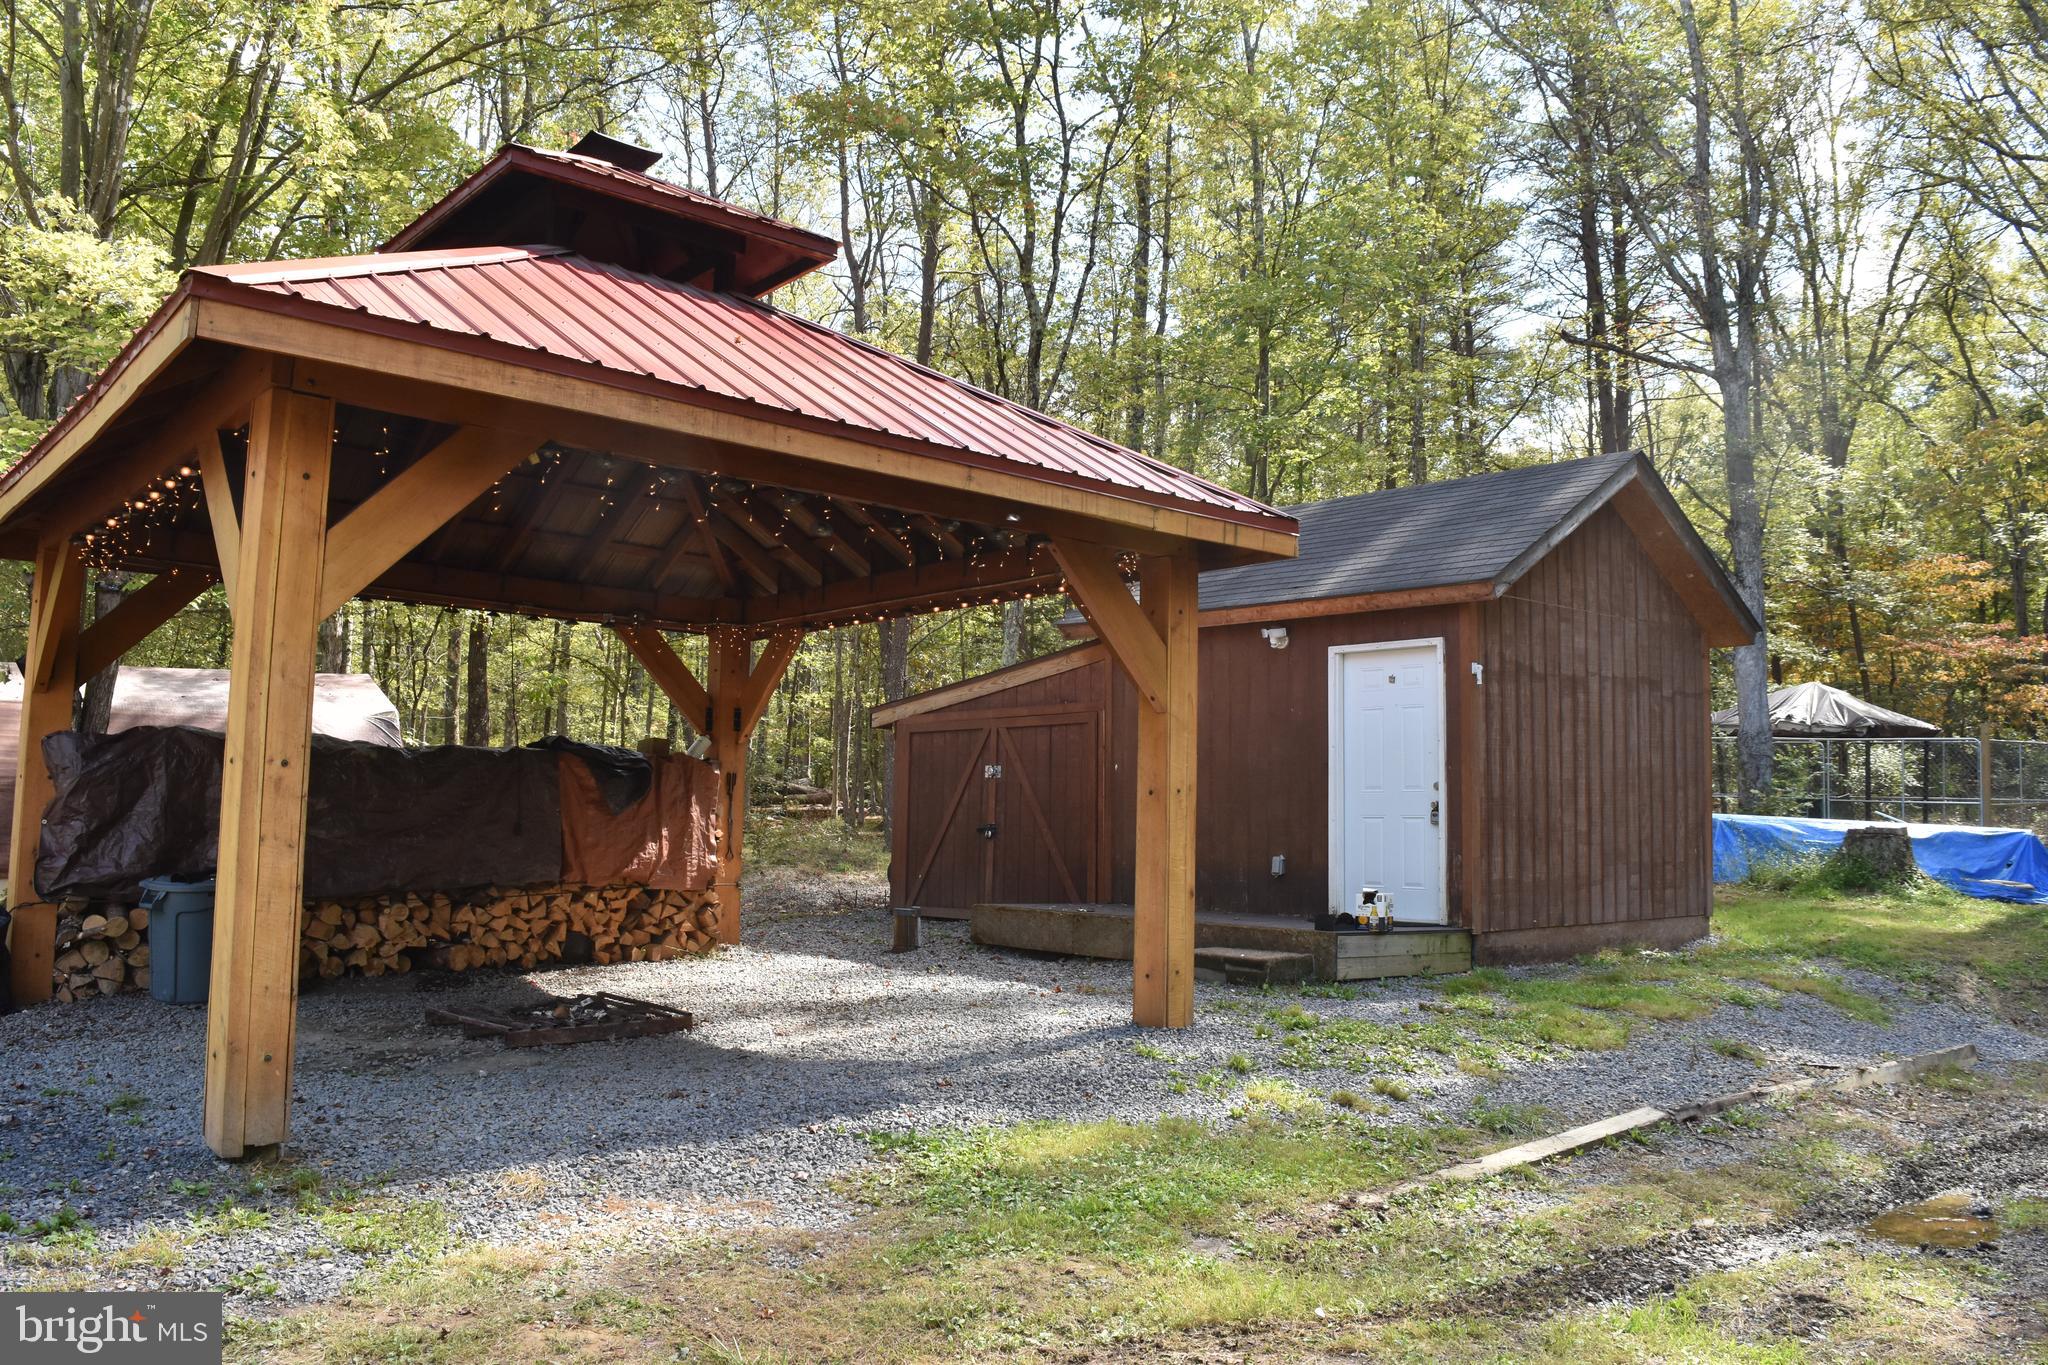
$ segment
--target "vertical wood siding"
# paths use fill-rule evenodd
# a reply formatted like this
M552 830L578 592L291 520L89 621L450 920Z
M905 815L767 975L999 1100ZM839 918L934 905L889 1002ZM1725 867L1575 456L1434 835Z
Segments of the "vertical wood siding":
M1589 929L1708 914L1710 896L1705 647L1699 627L1612 509L1601 509L1499 600L1484 607L1485 716L1481 904L1474 928L1484 934L1567 927Z
M1289 621L1290 648L1273 651L1253 624L1202 631L1198 902L1203 911L1308 916L1326 903L1328 867L1328 649L1338 645L1435 638L1445 640L1446 811L1450 918L1485 937L1556 931L1566 953L1629 935L1629 925L1704 917L1710 902L1706 649L1697 625L1612 509L1602 509L1496 602ZM1100 726L1040 726L1015 742L1030 747L1030 772L1068 797L1039 796L1068 866L1097 868L1094 897L1127 902L1132 895L1136 693L1120 673L1101 661L904 721L899 728L899 783L913 845L933 838L931 807L947 802L960 775L958 741L908 739L919 732L1029 718L1101 717ZM982 876L981 847L950 831L942 855L964 865L932 878L959 896ZM1028 887L1001 873L992 889L996 899L1044 899L1047 870L1035 866ZM964 825L985 819L970 792ZM1269 875L1272 855L1287 856L1284 878ZM1483 687L1470 674L1475 659L1486 666ZM1093 747L1092 769L1072 749Z

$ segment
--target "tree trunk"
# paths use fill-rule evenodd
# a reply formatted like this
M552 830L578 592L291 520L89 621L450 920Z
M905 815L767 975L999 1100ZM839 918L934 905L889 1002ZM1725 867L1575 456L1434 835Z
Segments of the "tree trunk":
M86 682L78 711L76 728L82 733L100 735L108 733L120 664L117 659ZM99 621L121 603L129 576L125 574L107 574L96 578L91 604L91 620Z
M451 611L443 611L443 622L447 627L445 641L445 667L441 716L440 741L444 746L458 743L457 722L460 690L461 658L457 616Z
M490 694L488 674L488 653L487 622L481 613L471 614L468 633L467 686L464 712L463 743L472 746L489 746L491 739Z

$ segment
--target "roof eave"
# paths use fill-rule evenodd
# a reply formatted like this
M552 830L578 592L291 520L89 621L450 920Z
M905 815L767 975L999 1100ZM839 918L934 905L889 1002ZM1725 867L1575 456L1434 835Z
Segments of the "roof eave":
M1696 532L1645 455L1636 450L1631 458L1519 555L1494 580L1494 595L1500 596L1597 512L1633 489L1657 512L1663 525L1695 567L1691 574L1673 573L1669 565L1660 564L1701 627L1710 646L1739 647L1753 642L1761 627L1739 595L1722 564ZM1624 501L1618 508L1640 540L1646 540L1645 528ZM1706 594L1693 590L1692 578L1704 580ZM1656 546L1644 546L1657 559Z
M12 556L19 547L12 542L18 513L89 444L197 337L196 311L192 306L194 276L188 272L133 336L28 451L0 476L0 551Z

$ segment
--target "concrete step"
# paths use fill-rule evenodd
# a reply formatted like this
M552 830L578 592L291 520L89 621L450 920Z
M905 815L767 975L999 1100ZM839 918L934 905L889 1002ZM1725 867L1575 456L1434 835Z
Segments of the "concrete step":
M1307 981L1313 974L1313 958L1305 953L1234 947L1198 947L1194 955L1197 979L1217 980L1240 985L1262 985Z

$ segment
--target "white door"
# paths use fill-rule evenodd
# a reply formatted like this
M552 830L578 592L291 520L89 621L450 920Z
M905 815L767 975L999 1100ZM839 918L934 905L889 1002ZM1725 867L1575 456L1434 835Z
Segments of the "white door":
M1331 650L1331 879L1330 902L1333 912L1352 909L1363 886L1388 892L1396 921L1441 924L1447 921L1444 893L1443 684L1441 642L1423 641L1390 646L1341 646Z

